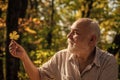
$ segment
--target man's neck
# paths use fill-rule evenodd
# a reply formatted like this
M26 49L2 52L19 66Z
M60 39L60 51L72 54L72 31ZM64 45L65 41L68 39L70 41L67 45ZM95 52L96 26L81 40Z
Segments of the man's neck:
M88 57L84 57L80 56L76 58L79 58L77 59L78 61L79 69L81 73L85 68L87 65L92 64L93 60L94 60L95 54L96 49L94 48L89 55L86 56Z
M77 56L78 59L80 63L91 63L93 61L95 54L96 48L92 48L94 49L91 49L90 53L89 53L83 55Z

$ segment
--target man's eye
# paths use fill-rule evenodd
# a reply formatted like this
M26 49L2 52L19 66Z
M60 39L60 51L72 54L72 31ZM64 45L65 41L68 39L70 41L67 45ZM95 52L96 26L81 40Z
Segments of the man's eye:
M75 30L74 34L78 34Z
M74 33L75 34L77 34L76 30Z
M81 35L76 31L73 33L76 35Z

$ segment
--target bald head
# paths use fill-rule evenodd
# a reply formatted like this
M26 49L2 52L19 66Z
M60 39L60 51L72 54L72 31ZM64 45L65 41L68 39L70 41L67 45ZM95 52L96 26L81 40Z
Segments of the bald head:
M80 27L81 29L81 27L85 29L85 30L88 34L92 34L96 35L97 41L99 41L100 37L100 31L99 24L95 21L91 20L93 19L87 18L80 18L82 19L78 19L74 24L75 24L79 27L78 28Z

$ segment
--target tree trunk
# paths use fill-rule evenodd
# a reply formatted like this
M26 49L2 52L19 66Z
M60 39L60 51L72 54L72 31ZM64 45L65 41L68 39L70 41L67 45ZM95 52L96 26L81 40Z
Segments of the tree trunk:
M83 2L84 7L86 7L86 5L87 5L89 9L88 9L86 13L86 10L82 11L82 17L84 17L89 18L91 13L92 7L92 6L94 2L93 0L85 0L87 1Z
M111 47L106 50L114 55L116 55L120 49L120 34L117 34L114 39L113 43L111 44L115 44L116 47L115 48Z
M51 3L51 12L52 10L51 14L50 23L51 26L49 30L48 31L47 38L46 39L48 44L47 48L50 49L51 49L52 40L53 36L52 34L54 27L54 0L52 0Z
M3 77L4 79L3 74L3 51L1 49L3 43L2 42L1 40L0 43L0 80L4 80ZM2 12L1 7L0 10L0 17L1 19ZM0 36L1 39L2 37L3 36ZM3 40L4 39L2 39L2 40Z
M9 34L13 31L17 31L18 33L18 18L21 17L23 18L25 16L25 12L27 11L25 11L27 7L26 4L27 6L27 0L9 0L8 3L7 15L6 22L6 30L7 28L6 32L7 30L6 39L6 80L18 80L18 76L19 66L19 59L12 57L9 52L9 42L10 44ZM16 42L20 43L20 39Z
M0 50L0 80L4 80L3 73L3 52L4 51ZM0 46L1 48L1 44Z

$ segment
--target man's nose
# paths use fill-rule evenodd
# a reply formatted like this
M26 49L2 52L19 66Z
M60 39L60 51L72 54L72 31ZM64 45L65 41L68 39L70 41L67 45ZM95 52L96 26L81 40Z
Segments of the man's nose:
M70 32L67 36L67 38L72 38L72 33Z

